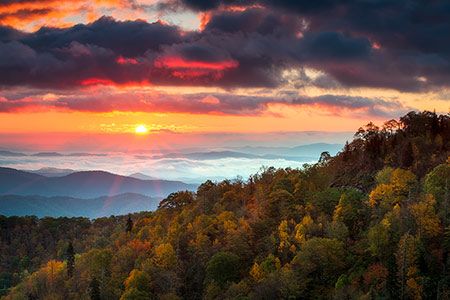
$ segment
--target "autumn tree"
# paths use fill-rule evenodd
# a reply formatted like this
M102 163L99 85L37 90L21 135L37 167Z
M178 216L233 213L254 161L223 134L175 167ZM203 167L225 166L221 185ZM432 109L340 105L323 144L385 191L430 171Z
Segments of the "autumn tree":
M388 184L382 183L375 188L370 194L367 204L373 208L380 207L383 213L393 208L396 204L403 205L410 197L411 192L417 180L415 175L410 170L396 169L391 172L389 176L384 175L382 172L388 172L384 169L378 173L378 178L381 182L387 179L380 179L384 177L389 177L389 182Z
M355 190L348 190L342 194L339 200L339 202L334 211L333 219L337 221L341 222L346 225L348 229L353 233L357 224L359 213L361 207L362 201L362 197L363 195L359 192Z
M411 206L411 213L415 220L417 228L417 232L419 237L423 237L432 238L438 236L441 232L441 226L440 221L435 210L436 202L432 194L428 194L425 199Z
M151 299L152 291L152 285L150 276L146 272L137 270L133 270L125 281L124 283L125 287L125 291L120 300L134 300L147 299Z
M175 267L177 261L177 257L175 251L170 243L163 243L155 247L154 252L154 261L156 266L162 268L166 269L170 269Z

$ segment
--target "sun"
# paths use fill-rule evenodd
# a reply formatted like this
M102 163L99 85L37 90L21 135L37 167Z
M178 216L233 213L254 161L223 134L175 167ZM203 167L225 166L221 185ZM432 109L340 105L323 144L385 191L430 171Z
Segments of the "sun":
M136 130L136 133L147 133L148 129L144 126L143 125L139 125L135 130Z

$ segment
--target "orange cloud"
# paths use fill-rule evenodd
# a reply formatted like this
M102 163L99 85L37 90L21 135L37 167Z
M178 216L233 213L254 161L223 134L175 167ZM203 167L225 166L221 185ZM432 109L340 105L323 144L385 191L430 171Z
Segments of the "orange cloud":
M132 19L137 17L137 13L142 13L142 9L137 6L133 6L131 1L117 0L38 0L36 1L21 1L17 2L13 1L0 2L0 25L15 27L13 28L29 31L34 31L43 26L60 27L66 27L71 26L77 23L88 23L93 21L104 15L106 9L110 14L120 19Z
M230 68L234 68L238 67L239 63L233 60L217 62L192 61L187 61L180 57L162 57L155 61L155 67L164 67L173 69L177 68L194 69L219 70Z

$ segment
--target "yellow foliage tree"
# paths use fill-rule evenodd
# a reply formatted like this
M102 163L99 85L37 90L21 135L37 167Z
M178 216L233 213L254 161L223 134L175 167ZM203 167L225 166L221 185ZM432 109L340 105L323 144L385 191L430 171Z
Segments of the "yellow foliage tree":
M45 268L45 270L47 274L47 284L51 289L54 285L55 279L56 278L56 274L61 271L64 265L63 262L52 260L50 260L47 264Z
M380 185L379 185L370 193L368 202L367 204L371 207L377 207L382 203L387 203L390 205L394 204L396 202L394 192L392 185L382 184Z
M410 187L416 182L416 177L411 171L407 170L399 169L395 169L391 175L389 184L380 184L370 193L368 202L367 203L371 208L380 207L386 210L388 210L398 204L401 205L404 203L408 196Z
M280 242L279 244L278 251L280 251L282 253L289 249L291 246L291 244L289 240L289 228L287 222L287 220L283 220L278 227L278 234Z
M170 243L163 243L155 247L154 252L154 262L157 267L168 269L174 268L177 262L177 257L175 251Z
M144 271L132 270L129 276L124 282L125 288L125 293L121 296L120 300L128 300L147 299L151 299L151 294L152 286L151 277Z
M256 261L250 270L249 274L255 281L259 282L265 279L265 277L261 269L260 265L259 265Z
M436 236L441 233L441 226L439 218L435 210L436 201L432 195L428 194L424 200L411 206L411 212L415 220L417 226L418 232L419 237L425 236L431 238Z
M410 170L406 170L398 168L399 169L395 169L392 173L391 179L391 183L394 187L398 188L400 192L408 192L408 187L415 183L417 179L415 175Z
M302 243L306 242L306 229L300 222L295 228L295 234L294 239L297 244L304 244Z

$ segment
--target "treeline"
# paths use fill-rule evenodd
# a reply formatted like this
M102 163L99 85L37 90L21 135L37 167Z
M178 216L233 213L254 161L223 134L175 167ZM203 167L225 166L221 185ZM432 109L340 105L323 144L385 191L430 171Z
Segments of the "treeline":
M324 153L318 163L299 169L283 169L265 168L245 181L239 180L203 183L195 193L184 191L172 194L162 201L157 211L128 217L100 219L101 223L96 220L85 228L73 229L73 235L59 236L60 245L50 249L55 253L39 256L41 267L32 273L16 269L20 283L10 289L4 300L19 299L221 299L225 300L296 299L450 299L450 230L449 226L450 148L449 118L428 112L410 113L398 121L387 123L381 130L372 124L360 130L340 154L333 158ZM39 236L39 225L29 227L29 235ZM16 239L21 239L21 232L10 236L10 244ZM73 259L68 247L71 241L75 255ZM411 153L404 149L403 145L411 145ZM17 253L19 262L23 257Z
M342 152L337 155L332 161L335 178L333 183L344 185L350 184L366 190L374 186L374 179L377 171L381 170L385 165L390 167L408 169L421 178L439 164L445 163L450 149L450 115L438 115L432 112L426 111L420 113L412 111L397 120L390 120L384 123L381 128L371 122L357 131L352 142L346 144Z

